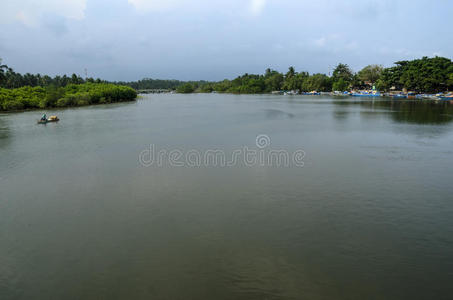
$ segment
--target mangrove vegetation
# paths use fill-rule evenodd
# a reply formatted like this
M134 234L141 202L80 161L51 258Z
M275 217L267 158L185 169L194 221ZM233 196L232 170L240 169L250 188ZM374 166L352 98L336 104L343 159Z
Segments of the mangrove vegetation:
M14 89L10 89L0 88L0 111L6 111L44 108L63 107L71 107L95 104L102 104L136 100L137 95L136 91L129 87L105 83L84 83L82 84L70 84L64 87L46 86L47 87L35 86L37 87L26 86Z
M61 107L71 107L95 104L102 104L134 100L137 96L137 92L133 88L105 82L99 79L95 80L89 78L85 80L74 74L70 77L66 76L58 76L54 77L29 74L22 75L6 65L1 64L0 59L0 111L8 111L30 109Z

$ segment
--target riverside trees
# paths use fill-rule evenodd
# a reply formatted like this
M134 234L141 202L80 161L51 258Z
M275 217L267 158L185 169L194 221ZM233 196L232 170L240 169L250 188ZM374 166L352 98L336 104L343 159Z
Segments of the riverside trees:
M64 87L46 86L48 87L33 87L29 86L13 89L0 88L0 111L6 111L28 109L58 107L70 107L94 104L101 104L135 100L137 96L136 91L129 87L104 83L85 83L83 84L71 84Z

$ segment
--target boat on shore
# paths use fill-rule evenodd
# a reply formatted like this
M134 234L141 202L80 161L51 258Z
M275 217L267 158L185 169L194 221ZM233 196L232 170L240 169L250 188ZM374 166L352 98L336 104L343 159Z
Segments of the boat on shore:
M407 94L392 94L391 97L395 99L406 99L408 98Z
M449 101L453 100L453 93L449 93L449 94L441 96L439 96L437 97L441 100L445 100Z
M301 94L303 95L321 95L321 93L316 91L312 91L310 92L305 92Z
M321 92L313 91L309 92L287 91L273 91L272 94L291 95L306 95L310 96L319 95L336 96L336 97L340 96L345 97L349 96L356 97L372 98L381 97L393 98L395 100L430 100L439 101L437 100L453 101L453 93L425 94L420 94L416 92L391 92L381 93L375 90L362 90L360 91L347 91Z
M351 96L356 97L381 97L381 94L377 92L371 92L373 93L367 92L361 92L357 93L352 93Z

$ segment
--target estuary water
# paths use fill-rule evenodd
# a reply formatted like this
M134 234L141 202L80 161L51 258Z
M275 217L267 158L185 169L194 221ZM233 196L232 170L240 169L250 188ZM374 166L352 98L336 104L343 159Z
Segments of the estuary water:
M374 299L453 299L453 105L448 103L298 96L195 94L144 95L137 102L51 111L45 113L60 116L60 123L36 125L43 111L0 114L0 299ZM277 150L290 155L289 164L252 163L239 159L229 164L200 162L196 156L214 150L227 156L244 149L261 153ZM152 160L150 150L180 153L177 162ZM291 155L298 151L305 153L296 164Z

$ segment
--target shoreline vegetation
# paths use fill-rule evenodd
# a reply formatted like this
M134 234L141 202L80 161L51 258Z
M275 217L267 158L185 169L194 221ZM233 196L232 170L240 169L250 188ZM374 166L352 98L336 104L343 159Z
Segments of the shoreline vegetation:
M27 73L23 75L15 72L12 68L2 64L0 58L0 111L13 111L37 109L71 107L127 101L134 101L137 97L137 91L168 91L180 93L213 93L258 94L270 93L318 95L328 93L335 95L371 96L392 95L398 98L410 98L416 95L422 96L417 98L453 100L452 95L447 92L453 90L453 63L450 59L442 57L424 57L416 60L396 62L394 66L387 68L377 65L369 65L355 74L348 65L340 63L336 67L331 76L319 73L297 72L293 66L284 74L268 68L263 75L251 74L245 74L232 80L226 79L218 82L202 81L194 81L162 80L146 78L138 81L130 82L108 82L100 79L82 78L76 74L51 77L46 75L34 74Z
M57 108L74 107L101 104L105 104L129 101L134 101L137 97L137 92L133 89L129 87L105 83L85 83L81 84L70 84L64 87L49 86L45 87L38 86L34 87L27 86L13 89L0 88L0 111L16 111L36 109Z
M23 75L15 72L12 68L2 64L0 58L0 112L55 108L74 107L98 104L104 104L129 101L134 101L137 97L137 91L130 87L107 82L100 79L87 78L85 80L75 74L70 77L66 76L56 76L52 78L46 75L43 76L39 74L34 75L28 73Z
M88 78L84 79L74 74L69 77L65 75L52 77L45 75L27 73L23 75L14 71L15 70L3 64L0 58L0 112L19 111L40 109L74 107L101 104L105 104L137 100L137 91L131 87L109 82L99 79Z
M264 75L250 74L245 74L232 80L225 80L218 82L187 82L177 87L175 92L182 93L209 93L213 92L222 93L247 94L278 93L301 94L316 94L325 93L361 95L374 95L384 93L405 96L418 94L431 95L447 93L453 90L453 63L450 59L442 57L424 58L408 61L398 61L393 67L385 68L379 65L369 65L355 74L347 64L338 64L334 70L332 76L324 74L310 74L306 72L296 72L293 66L285 74L267 68Z

